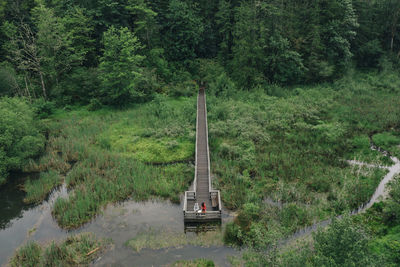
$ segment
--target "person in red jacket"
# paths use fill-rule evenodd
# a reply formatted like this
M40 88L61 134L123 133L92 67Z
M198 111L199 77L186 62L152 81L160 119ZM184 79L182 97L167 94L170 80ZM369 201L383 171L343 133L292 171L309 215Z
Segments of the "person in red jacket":
M206 206L204 202L202 202L201 207L202 213L205 213L206 211Z

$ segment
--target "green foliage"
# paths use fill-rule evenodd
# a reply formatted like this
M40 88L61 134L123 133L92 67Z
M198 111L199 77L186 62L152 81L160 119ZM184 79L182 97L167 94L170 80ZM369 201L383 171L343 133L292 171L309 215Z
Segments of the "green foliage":
M181 194L189 185L193 178L193 169L188 161L193 157L195 139L195 98L172 99L159 96L151 102L123 111L105 109L92 112L82 109L70 111L57 112L45 122L49 132L49 141L47 145L46 154L36 162L32 162L26 169L33 171L42 171L53 170L59 173L67 173L65 181L68 188L75 188L67 199L60 198L56 200L52 212L61 227L70 229L75 228L89 221L100 212L101 208L111 202L117 202L132 198L138 200L144 200L156 195L179 203ZM54 177L43 177L31 183L38 193L49 192ZM185 161L178 164L162 165L176 161ZM41 192L41 184L45 185Z
M21 93L19 87L15 70L8 64L1 64L0 67L0 97L5 96L13 96L18 95Z
M376 239L371 242L371 249L375 255L383 259L384 264L387 266L396 266L400 264L399 252L400 252L400 230L398 224L397 226L389 230L389 232L384 236Z
M362 228L356 225L352 224L350 218L345 218L340 220L334 220L326 231L319 231L313 236L315 249L314 265L319 266L351 266L372 265L374 261L373 257L368 251L368 243L369 239Z
M117 29L112 26L104 34L103 40L104 46L104 54L101 58L99 67L100 75L100 79L102 83L101 94L101 101L106 104L118 105L128 103L134 99L140 99L149 95L152 92L142 91L137 87L139 81L142 77L143 70L142 66L143 56L139 55L139 51L142 47L142 46L136 36L126 28Z
M21 170L28 160L37 156L43 151L44 145L44 136L39 131L38 125L34 118L34 114L33 110L23 99L15 98L0 98L0 114L3 114L0 118L0 181L4 182L8 175L8 172L14 170Z
M224 233L224 242L225 244L234 245L242 245L242 236L240 228L238 225L232 222L228 223L227 222L226 227Z
M388 132L384 132L384 133L377 134L372 137L373 142L378 146L387 151L389 151L393 153L395 157L400 157L400 146L399 148L400 140L400 135L398 134Z
M54 102L46 101L45 99L41 98L39 98L34 101L32 106L35 112L40 119L43 119L48 117L53 114L55 110L55 106Z
M105 248L106 242L103 240L97 240L93 234L89 233L82 233L82 234L71 236L66 239L60 244L55 243L54 241L46 247L41 246L35 242L30 242L18 249L16 253L10 262L11 266L55 266L88 266Z
M196 54L196 49L200 41L201 36L204 30L202 21L201 20L197 13L198 7L196 3L179 0L169 0L168 10L166 16L165 34L163 36L163 41L167 47L166 52L170 61L179 61L184 62L195 58Z
M383 210L384 218L384 220L387 224L392 225L399 225L400 223L400 180L397 178L390 186L390 199L388 200L386 205Z
M377 151L371 151L369 135L373 129L392 129L396 121L395 117L386 118L386 109L397 95L392 89L381 89L375 82L378 78L371 75L357 74L354 78L357 82L345 78L334 85L317 86L305 88L297 88L280 97L269 97L262 91L233 93L225 97L208 95L207 100L212 168L218 180L217 184L221 191L221 196L225 206L238 210L238 216L233 227L227 228L228 241L260 248L271 245L276 237L289 235L300 228L348 210L352 210L367 202L386 173L384 169L348 165L345 161L350 158L378 165L392 165L391 160ZM368 100L369 108L365 111L359 101L360 95ZM382 84L389 84L388 80L396 81L389 76L379 75ZM251 213L249 208L256 204L259 212ZM392 135L396 136L398 126L395 126ZM219 76L209 76L211 82ZM371 118L378 116L379 120L368 119L364 116ZM392 112L397 113L399 109L393 107ZM395 151L396 147L392 147L390 151Z

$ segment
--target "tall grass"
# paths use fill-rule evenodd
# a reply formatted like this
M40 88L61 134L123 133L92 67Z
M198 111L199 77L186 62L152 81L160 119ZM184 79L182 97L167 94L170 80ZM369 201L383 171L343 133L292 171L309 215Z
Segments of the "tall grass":
M382 169L354 168L345 163L347 159L355 159L381 165L388 165L394 162L376 151L370 151L370 137L378 144L396 154L399 148L400 116L400 106L399 89L393 86L393 79L400 83L399 75L371 74L357 74L330 84L290 89L281 89L285 93L278 97L268 95L262 90L255 90L248 92L231 93L225 97L208 95L209 133L212 169L218 179L217 186L221 189L222 199L226 207L238 210L237 227L230 227L234 233L229 234L231 240L257 248L262 248L278 238L289 234L302 227L358 207L369 199L385 173ZM258 212L254 213L247 209L250 203L257 207ZM275 204L264 202L265 198L272 200ZM219 90L210 87L211 92Z
M196 103L194 98L184 98L174 99L166 98L159 96L155 101L123 111L105 111L87 112L83 110L78 110L67 113L59 113L46 122L50 133L45 155L37 161L30 164L31 169L39 171L53 170L62 173L67 173L65 181L68 187L74 191L67 199L56 199L52 212L60 226L68 229L75 228L89 221L99 213L101 209L109 203L117 202L132 198L136 200L144 200L154 196L170 199L174 202L179 202L181 193L188 188L193 178L193 169L190 162L194 157ZM44 177L35 182L36 187L32 186L27 187L32 195L38 195L39 184L50 185L49 181ZM43 193L49 189L44 187Z
M45 248L35 242L31 242L18 249L10 262L10 266L30 266L34 267L41 266L88 266L104 249L107 244L106 240L97 240L93 234L89 233L85 233L69 237L60 244L53 242Z
M14 267L21 266L34 267L39 266L42 249L37 243L33 242L30 242L25 245L17 250L16 254L13 257L10 262L10 265Z
M49 195L53 188L57 186L62 184L63 179L56 171L50 170L51 171L41 173L39 179L32 180L30 179L27 180L24 185L24 190L28 193L24 199L24 203L38 203L42 201Z

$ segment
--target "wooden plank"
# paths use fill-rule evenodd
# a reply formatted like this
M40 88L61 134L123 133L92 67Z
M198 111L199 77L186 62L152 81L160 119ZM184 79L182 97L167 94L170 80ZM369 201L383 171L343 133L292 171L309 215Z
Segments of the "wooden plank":
M184 221L198 221L221 220L221 213L219 205L220 200L219 191L213 191L213 195L210 195L212 188L211 189L210 166L208 138L207 111L206 105L205 92L203 88L199 90L197 101L197 111L196 134L196 156L195 177L194 184L195 198L193 198L192 192L185 192L184 215ZM204 202L207 208L207 213L194 213L193 210L195 203L200 204ZM218 211L212 211L212 209L218 209Z

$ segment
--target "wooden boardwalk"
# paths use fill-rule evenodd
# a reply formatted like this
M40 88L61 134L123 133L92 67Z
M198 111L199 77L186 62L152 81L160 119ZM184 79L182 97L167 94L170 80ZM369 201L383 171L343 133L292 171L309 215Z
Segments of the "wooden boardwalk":
M194 187L193 191L185 191L184 207L183 209L185 222L196 222L221 220L220 191L212 189L210 173L210 164L208 140L208 135L207 114L205 92L203 88L199 90L197 102L197 115L196 138L196 152L195 175L193 187ZM207 209L206 213L199 213L194 210L195 204L196 202L200 206L203 201L206 205Z

